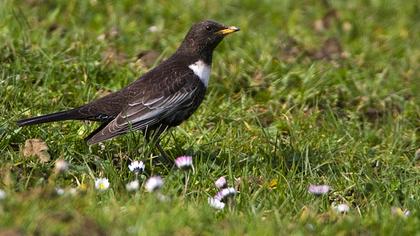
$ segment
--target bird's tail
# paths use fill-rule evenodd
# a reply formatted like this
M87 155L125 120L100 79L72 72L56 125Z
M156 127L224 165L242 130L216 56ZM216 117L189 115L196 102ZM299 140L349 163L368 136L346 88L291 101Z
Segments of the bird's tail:
M38 124L46 123L50 122L68 120L81 118L76 114L75 115L74 109L66 111L65 111L44 115L30 118L24 119L17 121L17 125L22 127L23 126Z

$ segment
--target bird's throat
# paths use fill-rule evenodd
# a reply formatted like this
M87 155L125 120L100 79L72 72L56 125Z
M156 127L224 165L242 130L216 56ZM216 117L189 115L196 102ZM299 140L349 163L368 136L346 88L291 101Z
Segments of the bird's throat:
M199 60L194 63L189 65L188 67L194 72L194 74L198 76L200 80L204 85L205 87L209 87L208 86L211 70L211 66L206 63L202 60Z

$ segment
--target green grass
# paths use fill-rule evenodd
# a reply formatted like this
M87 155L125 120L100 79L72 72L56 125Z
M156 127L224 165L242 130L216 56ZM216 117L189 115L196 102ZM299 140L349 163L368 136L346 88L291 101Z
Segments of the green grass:
M7 197L0 201L0 230L44 235L61 234L87 235L98 234L127 235L208 235L212 234L235 235L338 235L420 235L420 160L415 158L415 151L420 148L420 13L420 4L415 0L329 1L274 1L139 1L125 0L106 5L103 1L49 0L1 0L0 9L0 188L6 191ZM191 173L187 193L183 195L183 174L176 170L150 164L151 149L145 146L141 134L129 134L105 143L106 150L84 144L83 139L96 125L73 121L18 128L14 122L18 119L76 107L100 96L107 91L117 91L149 69L137 62L136 55L147 50L158 51L160 61L173 53L192 23L208 18L241 27L241 31L225 39L215 52L211 80L206 99L194 116L163 138L164 148L174 157L185 154L194 156L195 173ZM165 180L163 193L172 200L160 203L154 195L146 192L128 193L124 185L135 177L126 166L135 158L146 162L147 176L160 174ZM216 193L213 181L222 175L226 175L231 185L237 185L239 191L234 204L221 211L210 209L206 199ZM42 164L35 158L25 158L21 152L26 139L39 138L47 143L52 161ZM316 59L315 55L327 38L336 38L343 49L339 54L326 53L336 59ZM327 196L315 197L307 192L308 184L329 184L333 189ZM338 17L331 17L330 26L323 30L314 28L314 23L334 8ZM58 176L53 174L54 160L62 158L71 164L69 172ZM112 187L106 192L97 192L93 187L95 177L108 177ZM76 196L57 196L51 193L55 187L80 189ZM331 208L332 202L349 204L351 211L345 215L336 214ZM392 207L411 210L411 215L406 218L390 212ZM148 32L150 26L157 26L158 32Z

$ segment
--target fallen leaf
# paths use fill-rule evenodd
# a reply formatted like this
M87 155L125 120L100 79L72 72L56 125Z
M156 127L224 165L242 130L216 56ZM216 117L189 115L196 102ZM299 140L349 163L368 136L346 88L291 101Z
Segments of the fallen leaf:
M35 156L38 157L40 161L44 163L49 161L50 160L50 156L48 152L48 147L44 141L40 139L29 139L25 141L25 145L23 151L24 158L25 157Z

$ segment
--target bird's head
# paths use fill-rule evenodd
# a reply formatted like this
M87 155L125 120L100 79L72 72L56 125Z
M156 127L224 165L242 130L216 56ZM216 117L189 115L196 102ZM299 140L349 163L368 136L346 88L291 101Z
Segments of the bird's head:
M218 44L222 41L224 37L232 33L241 30L237 27L233 26L225 26L212 20L207 20L194 24L189 31L183 41L179 49L179 51L190 53L206 54L209 53L211 54Z

